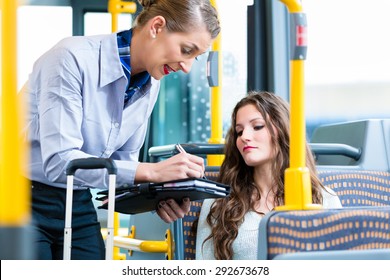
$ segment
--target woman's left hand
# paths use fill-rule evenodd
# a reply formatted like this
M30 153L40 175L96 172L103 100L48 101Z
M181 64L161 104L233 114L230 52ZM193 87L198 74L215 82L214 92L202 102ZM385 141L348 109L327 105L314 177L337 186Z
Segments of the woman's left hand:
M175 221L180 218L183 218L190 210L190 199L188 198L184 198L182 203L180 205L173 199L169 199L165 201L160 201L158 205L157 213L160 217L161 219L167 223L170 223Z

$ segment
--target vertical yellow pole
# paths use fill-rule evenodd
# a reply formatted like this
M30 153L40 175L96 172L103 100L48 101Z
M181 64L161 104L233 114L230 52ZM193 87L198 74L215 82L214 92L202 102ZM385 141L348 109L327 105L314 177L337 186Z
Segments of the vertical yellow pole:
M25 161L27 152L19 136L22 118L22 108L17 95L17 48L16 33L17 1L1 0L1 35L2 49L1 53L2 59L1 82L2 86L1 97L1 151L0 155L1 159L0 164L0 224L19 226L26 224L29 220L29 194L26 180L24 180L21 174L22 165Z
M117 0L109 0L108 5L108 12L111 13L112 19L112 32L116 32L118 29L118 17L120 13L130 13L134 14L136 11L136 4L133 2L128 2ZM120 224L119 213L115 212L114 215L114 236L117 236L119 232ZM120 260L126 259L126 258L125 254L120 254L120 250L118 247L114 247L113 259Z
M212 51L216 51L219 52L218 63L218 85L211 88L210 108L211 112L211 136L208 142L211 144L224 144L222 121L222 69L221 46L221 34L219 34L217 38L213 42L212 47ZM223 155L207 155L207 165L214 166L219 166L222 164L224 157ZM211 4L217 9L216 0L210 0Z
M290 20L292 16L295 21L290 21L291 27L291 46L290 78L291 82L290 97L291 114L290 119L290 166L285 172L285 205L276 208L279 210L290 210L317 209L322 207L312 203L312 192L311 187L310 172L306 165L305 136L306 138L305 119L305 109L304 102L305 98L304 89L304 63L306 47L306 19L302 11L302 6L299 0L279 0L286 5L290 13ZM303 48L304 52L300 53Z
M17 90L17 44L16 35L17 29L16 25L18 1L1 0L1 41L2 45L1 54L2 63L1 68L1 125L0 130L1 140L0 163L0 229L1 259L8 258L23 258L32 252L28 252L30 248L22 248L25 229L30 220L30 195L27 180L23 178L21 169L27 158L27 150L19 136L22 125L23 115L22 117L23 109L18 99Z

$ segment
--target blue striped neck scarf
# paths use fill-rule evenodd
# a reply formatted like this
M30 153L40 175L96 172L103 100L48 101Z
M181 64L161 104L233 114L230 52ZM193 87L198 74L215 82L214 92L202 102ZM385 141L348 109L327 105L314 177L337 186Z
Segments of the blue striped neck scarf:
M132 29L128 30L117 33L117 38L119 55L123 70L127 78L128 82L124 96L124 105L128 102L134 94L136 90L140 89L143 86L149 81L150 77L149 73L145 71L135 75L131 76L130 52L130 44L132 36Z

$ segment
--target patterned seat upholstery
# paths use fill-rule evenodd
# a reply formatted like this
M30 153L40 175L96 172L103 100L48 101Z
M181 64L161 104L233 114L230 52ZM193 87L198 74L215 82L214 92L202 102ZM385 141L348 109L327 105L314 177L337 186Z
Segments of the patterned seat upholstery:
M183 230L184 256L184 260L194 260L196 252L196 238L197 224L202 204L202 201L191 201L191 207L190 211L183 220Z
M390 206L390 172L378 171L352 170L342 170L336 169L334 170L327 170L319 171L319 175L324 185L329 187L335 191L339 197L343 206L343 207L368 206Z
M202 201L191 201L191 207L190 212L182 219L183 227L183 234L184 260L194 260L196 252L196 240L197 222L199 217L202 204ZM207 171L206 169L205 176L210 180L216 181L219 173L218 170Z
M390 249L390 173L382 171L350 170L333 169L319 171L319 175L324 185L334 190L339 197L344 209L331 209L312 211L273 212L263 218L260 226L259 237L260 248L259 253L259 259L272 259L283 254L298 252L348 251L378 249Z
M276 211L268 213L261 221L259 231L259 259L272 259L281 254L285 254L297 252L330 251L360 250L379 249L390 249L390 207L361 207L357 208L349 207L341 209L332 209L301 211L292 211L282 212Z

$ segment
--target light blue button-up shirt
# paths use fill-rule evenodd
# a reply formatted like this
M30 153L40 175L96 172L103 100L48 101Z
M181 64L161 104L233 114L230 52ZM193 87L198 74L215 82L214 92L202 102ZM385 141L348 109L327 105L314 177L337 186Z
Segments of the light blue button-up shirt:
M77 158L98 157L114 159L118 168L117 185L134 182L135 172L138 165L138 157L145 138L148 121L158 96L159 82L151 78L149 83L136 92L124 108L124 93L127 83L119 58L116 33L107 35L71 37L61 41L37 60L28 81L21 92L29 103L26 124L23 135L31 147L30 163L24 175L33 180L59 187L66 187L66 177L65 170L69 161ZM74 177L75 186L105 188L109 184L106 170L98 169L96 170L78 170Z

